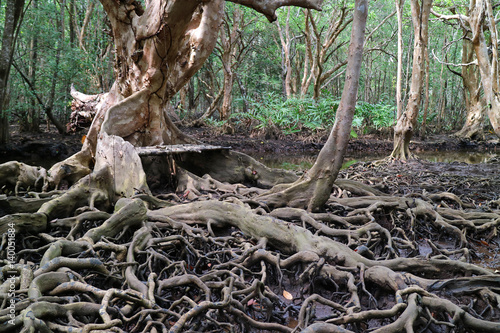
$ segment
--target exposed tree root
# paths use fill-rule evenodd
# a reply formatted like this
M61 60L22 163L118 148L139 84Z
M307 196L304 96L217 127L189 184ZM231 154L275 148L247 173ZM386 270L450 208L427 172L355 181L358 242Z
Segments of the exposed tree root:
M0 253L4 259L0 274L0 332L28 331L53 332L152 332L217 331L252 332L257 330L277 332L363 332L439 331L498 332L500 315L500 276L490 269L472 263L476 239L486 239L493 244L499 240L500 211L494 201L480 209L465 198L449 192L415 193L405 196L393 196L353 180L339 179L324 211L310 212L300 208L285 207L274 209L258 200L261 190L220 182L207 176L202 178L184 171L179 172L180 197L169 195L162 200L138 190L135 198L118 198L135 194L127 189L136 186L109 175L109 167L98 161L101 167L66 191L55 193L48 201L36 203L29 212L15 213L16 205L9 206L12 213L1 218L4 232ZM8 236L12 225L15 230L15 260L10 263ZM391 190L392 184L387 180L380 188ZM190 202L186 189L196 194ZM127 148L122 145L119 150L126 156ZM358 179L353 168L349 178ZM364 182L377 181L368 175Z

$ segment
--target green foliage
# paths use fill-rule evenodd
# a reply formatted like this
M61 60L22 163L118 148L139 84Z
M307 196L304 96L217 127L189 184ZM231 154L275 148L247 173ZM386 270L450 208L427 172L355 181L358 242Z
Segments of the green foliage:
M285 134L290 134L299 132L304 129L309 130L319 130L331 127L335 119L335 113L338 107L339 101L332 98L324 98L317 102L310 98L301 99L297 98L293 98L285 100L280 96L274 93L270 93L261 99L250 101L250 109L248 113L237 113L233 114L233 118L238 119L249 119L257 121L256 129L264 129L272 127L277 127Z
M394 125L395 114L396 112L395 106L382 104L383 103L371 104L364 102L360 102L356 107L355 115L353 121L353 127L358 128L372 128L376 130L386 127L390 127Z
M285 100L280 96L274 93L270 93L259 100L254 100L250 101L250 109L248 113L235 113L232 115L233 121L253 120L256 129L278 128L283 134L287 135L303 131L315 131L328 130L333 126L337 109L340 101L330 96L323 97L316 101L311 98L292 98ZM373 129L378 130L384 127L391 127L394 123L395 106L380 104L371 104L362 102L357 105L356 108L352 126L351 136L355 138L359 134L353 129L362 130Z
M110 37L102 31L107 28L105 15L101 6L96 6L93 12L92 20L87 27L84 42L84 49L79 45L78 36L72 21L77 26L81 26L87 9L87 3L75 3L74 8L70 6L64 7L58 2L42 2L38 1L29 3L18 37L16 52L14 56L16 68L11 69L11 83L9 108L12 120L17 120L21 125L25 125L29 122L37 122L43 118L43 108L51 109L53 113L63 124L67 122L71 111L70 107L72 98L69 94L71 83L80 91L89 94L103 92L109 89L112 78L111 52L105 52L112 41ZM30 81L29 85L21 76L23 75Z

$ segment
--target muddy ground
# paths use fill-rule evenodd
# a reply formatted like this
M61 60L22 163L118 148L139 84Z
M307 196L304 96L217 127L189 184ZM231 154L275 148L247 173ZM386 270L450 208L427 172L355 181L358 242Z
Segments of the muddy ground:
M448 163L435 163L423 161L384 163L378 167L369 162L356 163L342 173L341 177L355 178L374 185L391 194L404 195L421 191L434 192L448 191L456 194L471 202L490 200L498 200L500 195L500 160L494 158L490 163L470 164L456 162ZM11 131L11 140L8 145L0 146L0 162L16 160L35 165L40 165L47 168L56 162L64 159L80 150L84 132L64 136L57 133L54 128L37 133L20 133L15 125ZM199 140L212 145L228 146L235 150L254 156L263 156L267 155L280 156L303 154L315 156L320 150L329 133L311 136L315 139L291 137L283 139L267 139L263 137L244 134L221 134L211 128L184 128L182 130ZM419 153L453 151L500 152L500 141L492 136L483 142L460 140L449 135L435 135L428 137L425 141L415 138L410 147L417 157ZM346 155L390 155L393 143L389 138L372 135L366 135L351 139Z
M354 164L340 175L345 178L354 178L376 186L389 194L404 195L426 191L431 193L445 191L454 193L471 203L494 200L499 200L500 192L500 162L497 157L489 163L469 164L456 162L448 163L435 163L423 161L384 163L377 167L372 163L367 162ZM80 150L83 132L62 136L52 128L38 133L20 133L15 125L11 131L11 141L7 146L0 146L0 162L16 160L30 164L48 167ZM327 133L304 138L290 137L283 139L267 139L263 137L244 134L226 135L209 128L184 128L182 130L199 140L212 145L228 146L235 150L254 156L272 155L277 156L295 155L299 154L314 155L318 153L327 137ZM500 152L500 141L493 136L482 142L460 140L449 135L433 135L422 141L417 137L412 141L411 150L417 155L424 152L462 151L487 152ZM371 135L350 139L347 155L390 155L393 143L389 138Z
M301 137L289 136L283 139L266 139L262 136L249 134L221 134L211 128L182 128L183 131L203 142L214 145L228 146L235 150L253 155L258 155L270 153L277 155L288 155L307 154L313 155L319 152L328 136L328 132ZM45 129L38 133L21 133L15 125L11 129L11 140L9 144L0 146L0 162L11 160L18 160L28 162L41 161L44 166L49 166L55 162L62 160L80 150L85 132L68 135L59 135L53 127L49 130ZM445 134L430 136L424 141L417 137L412 142L410 149L416 153L431 151L458 151L462 150L483 152L490 151L500 151L500 140L492 136L481 142L461 140ZM390 137L371 134L352 138L349 144L347 155L358 155L362 153L369 155L389 155L392 149L393 143Z

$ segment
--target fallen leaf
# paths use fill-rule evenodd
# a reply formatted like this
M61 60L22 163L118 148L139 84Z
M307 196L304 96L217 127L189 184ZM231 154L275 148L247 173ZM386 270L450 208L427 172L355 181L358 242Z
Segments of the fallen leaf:
M288 300L292 300L293 298L292 294L285 290L283 292L283 296Z

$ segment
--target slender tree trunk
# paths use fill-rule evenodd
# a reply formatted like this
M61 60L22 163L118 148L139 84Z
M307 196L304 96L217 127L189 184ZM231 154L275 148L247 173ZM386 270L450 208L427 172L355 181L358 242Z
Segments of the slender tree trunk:
M222 101L222 105L220 109L220 120L225 120L229 119L229 115L231 114L231 106L233 102L233 92L234 74L233 69L231 65L231 59L232 53L229 49L226 55L226 52L223 57L224 66L224 80L222 85L223 87Z
M410 158L411 154L409 148L409 144L415 130L416 123L421 100L421 96L423 88L425 57L425 53L427 48L428 36L428 23L430 11L432 4L432 0L422 0L421 7L418 0L411 0L412 14L412 18L414 29L414 45L412 75L410 93L407 104L406 109L399 118L394 128L394 148L391 157L404 160Z
M38 36L36 33L32 38L30 42L30 51L29 68L28 77L33 86L36 87L37 71L36 71L38 63ZM26 130L29 132L40 132L40 122L38 108L38 104L35 97L30 97L30 107L27 113L27 119ZM32 4L35 11L38 7L38 0L33 0Z
M334 182L342 165L345 152L348 144L358 91L358 87L361 69L365 29L368 9L366 0L356 0L355 4L353 24L351 34L346 73L346 79L339 106L337 110L335 122L325 145L321 150L313 167L298 180L285 189L280 186L274 188L267 194L262 197L263 201L272 206L279 206L288 205L292 207L305 207L312 212L321 209L330 196Z
M372 71L372 67L373 61L371 60L371 56L368 54L365 59L366 69L365 69L364 90L364 94L363 92L364 97L363 100L368 103L370 103L371 94L370 91L371 79L373 74Z
M8 115L6 111L8 96L8 81L16 40L16 31L22 20L22 14L24 6L24 0L6 0L5 10L4 25L2 40L2 44L0 52L0 145L9 141L9 128Z
M305 15L305 47L306 45L305 53L305 57L303 74L301 82L301 97L303 97L307 94L312 78L312 73L309 72L313 70L310 69L314 67L314 62L312 54L312 36L310 30L309 24L309 20L310 12L307 10L304 11ZM312 62L312 65L309 64Z
M423 118L420 131L420 135L422 140L425 140L426 136L427 124L427 119L429 107L429 81L430 77L429 64L429 60L428 51L426 51L425 54L425 94L424 107Z
M243 104L243 108L242 112L245 114L247 113L249 109L247 92L246 88L243 83L239 75L236 75L236 79L241 93Z
M401 117L403 107L402 102L402 78L403 56L403 29L402 18L403 14L404 0L396 0L397 15L398 29L398 46L397 69L396 94L397 112L397 120Z
M84 40L87 30L95 5L95 0L91 0L88 6L87 7L83 23L79 33L78 38L79 44L81 49L85 50Z
M283 31L278 21L277 24L280 39L282 51L282 65L283 89L284 95L287 99L291 98L293 94L291 82L292 82L292 73L291 50L291 45L292 41L290 35L290 26L289 22L290 18L290 8L287 8L287 14L286 23Z

